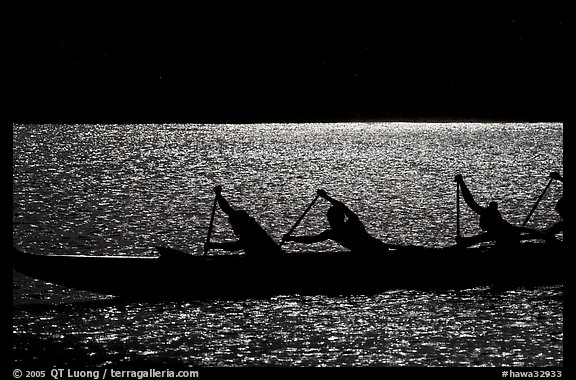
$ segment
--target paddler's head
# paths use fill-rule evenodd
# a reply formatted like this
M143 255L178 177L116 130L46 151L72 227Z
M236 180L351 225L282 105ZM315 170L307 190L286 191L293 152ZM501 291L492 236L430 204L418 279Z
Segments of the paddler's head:
M564 218L566 205L563 197L557 201L555 208L555 209L562 218L563 220Z
M491 201L485 211L480 217L480 226L483 231L489 231L494 229L499 228L502 218L498 209L498 203L494 201Z
M329 224L332 228L338 227L344 223L345 215L342 209L338 207L331 206L328 210L327 213L327 217Z

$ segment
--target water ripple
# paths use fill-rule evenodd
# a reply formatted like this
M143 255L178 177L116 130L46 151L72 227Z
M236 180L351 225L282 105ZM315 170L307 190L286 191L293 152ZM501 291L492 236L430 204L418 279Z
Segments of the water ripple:
M506 218L515 223L521 222L546 184L549 171L563 171L562 124L547 123L487 124L461 123L323 123L315 124L208 125L13 125L13 243L37 253L152 255L154 245L168 245L200 255L213 199L212 187L220 183L233 205L250 211L278 241L314 197L316 188L323 188L358 213L371 234L389 242L441 246L453 244L455 231L455 195L454 174L461 172L481 204L497 199ZM215 366L261 365L298 366L555 366L563 364L563 288L524 289L498 292L487 289L437 293L396 291L374 296L328 297L281 296L266 300L195 302L124 303L34 281L14 273L13 354L19 364L47 361L54 365L129 363L130 361ZM542 228L558 220L553 206L564 190L554 183L529 224ZM329 205L320 199L294 233L315 233L327 228L325 213ZM214 227L214 241L233 237L225 217L218 211ZM477 218L463 206L461 223L464 234L478 233ZM339 248L330 242L311 247L318 250ZM285 245L290 250L299 250L300 245Z

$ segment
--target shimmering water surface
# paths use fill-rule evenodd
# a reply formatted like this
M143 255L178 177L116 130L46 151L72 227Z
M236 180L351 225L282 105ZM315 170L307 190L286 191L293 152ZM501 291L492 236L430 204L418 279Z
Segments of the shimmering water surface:
M549 171L563 171L562 125L553 123L518 124L430 123L328 123L318 124L196 125L13 125L13 244L32 253L154 255L154 245L167 245L199 255L205 238L213 199L212 186L220 184L231 203L252 213L277 241L285 234L314 196L316 188L323 188L359 214L370 233L388 242L442 246L454 243L456 190L453 175L461 172L481 205L496 199L506 219L520 225L546 184ZM563 365L563 316L562 287L499 291L487 288L450 292L391 291L374 296L314 297L295 295L262 300L132 303L44 284L13 272L13 350L15 363L77 364L144 363L168 363L186 365L402 366L407 365L469 366L515 365ZM553 207L562 192L561 185L553 183L528 225L545 227L558 219ZM327 227L325 219L326 203L317 202L295 233L318 232ZM222 213L217 213L213 240L232 238L232 234ZM462 206L462 230L467 236L478 232L476 217ZM332 242L312 246L319 250L337 248ZM301 245L286 245L287 250L299 250Z

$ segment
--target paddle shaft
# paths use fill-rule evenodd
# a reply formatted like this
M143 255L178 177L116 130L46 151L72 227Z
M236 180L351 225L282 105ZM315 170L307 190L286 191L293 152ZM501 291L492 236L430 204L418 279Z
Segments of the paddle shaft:
M457 181L456 201L456 236L459 237L461 236L460 227L460 185Z
M550 179L542 192L536 201L533 207L530 212L525 219L522 225L523 226L525 226L528 222L530 218L534 212L542 198L543 198L547 190L551 184L553 180L553 178L550 178Z
M286 236L290 236L295 229L300 223L312 207L319 197L318 193L315 197L302 214L294 224L287 234L286 235ZM285 243L285 239L283 238L280 243L279 245L281 246Z
M212 233L214 220L217 203L217 195L214 199L213 205L211 213L211 216L208 229L206 243L209 243L211 239L211 235ZM204 251L204 258L207 254L209 249L205 244Z

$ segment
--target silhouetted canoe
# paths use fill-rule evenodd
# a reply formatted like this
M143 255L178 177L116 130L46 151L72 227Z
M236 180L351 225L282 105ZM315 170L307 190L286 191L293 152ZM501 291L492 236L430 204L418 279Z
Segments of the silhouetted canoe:
M51 283L104 294L134 298L186 298L190 299L263 297L284 294L371 294L391 289L458 289L485 286L514 287L563 284L564 248L561 244L552 245L531 242L512 252L499 251L485 247L467 248L430 248L406 246L378 256L356 255L345 252L288 254L284 257L272 260L256 260L243 255L199 257L168 248L157 247L160 255L153 257L55 255L29 254L13 248L13 268L22 274Z

